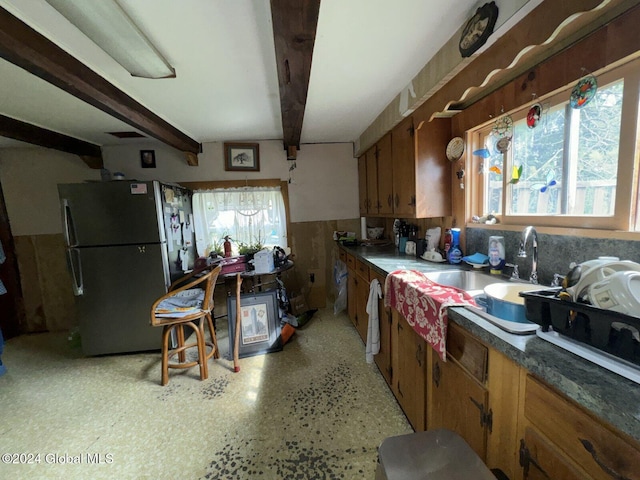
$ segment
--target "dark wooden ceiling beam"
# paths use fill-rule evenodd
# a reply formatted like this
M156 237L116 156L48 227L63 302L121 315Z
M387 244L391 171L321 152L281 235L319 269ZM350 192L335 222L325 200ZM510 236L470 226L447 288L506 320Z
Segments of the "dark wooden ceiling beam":
M0 114L0 135L9 138L77 155L81 157L90 168L103 168L103 163L102 154L100 146L72 137L53 131L5 116Z
M39 33L0 6L0 57L20 67L112 116L181 151L197 154L202 151L200 144L152 112Z
M271 0L271 9L274 39L279 85L284 147L288 155L295 158L296 152L300 147L300 140L308 90L313 51L319 14L320 0Z

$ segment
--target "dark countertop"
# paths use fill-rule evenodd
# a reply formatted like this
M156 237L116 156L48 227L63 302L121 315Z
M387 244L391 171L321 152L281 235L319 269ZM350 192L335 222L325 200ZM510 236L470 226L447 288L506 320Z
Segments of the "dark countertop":
M480 339L555 388L606 422L640 442L640 385L539 338L535 335L515 335L506 332L466 308L454 307L449 309L449 319L457 323ZM378 246L340 247L359 257L380 273L384 275L398 269L412 269L424 272L452 269L472 269L462 265L450 265L446 263L433 263L411 256L400 254L391 246L382 247Z

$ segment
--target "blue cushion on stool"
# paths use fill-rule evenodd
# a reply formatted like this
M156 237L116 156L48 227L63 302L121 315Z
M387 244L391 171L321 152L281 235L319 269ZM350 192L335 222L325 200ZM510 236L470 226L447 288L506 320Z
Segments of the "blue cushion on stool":
M197 288L181 291L159 303L155 311L157 317L179 318L196 313L201 309L204 298L204 290Z

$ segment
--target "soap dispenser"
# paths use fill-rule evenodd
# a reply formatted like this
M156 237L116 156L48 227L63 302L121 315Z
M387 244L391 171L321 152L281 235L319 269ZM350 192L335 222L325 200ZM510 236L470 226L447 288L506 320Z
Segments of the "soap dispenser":
M447 259L450 264L457 264L461 263L463 255L460 245L459 237L460 235L460 228L452 228L451 233L452 237L451 246L447 254Z

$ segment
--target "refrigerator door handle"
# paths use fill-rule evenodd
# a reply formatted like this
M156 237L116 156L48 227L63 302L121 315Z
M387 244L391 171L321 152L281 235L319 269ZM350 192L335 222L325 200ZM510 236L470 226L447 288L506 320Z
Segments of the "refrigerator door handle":
M69 203L67 199L62 199L61 198L63 231L64 235L65 243L67 247L73 247L77 246L76 238L73 220Z
M83 283L81 259L80 250L76 248L67 248L66 251L67 255L67 259L72 279L72 287L74 296L82 296L84 292L83 291Z

